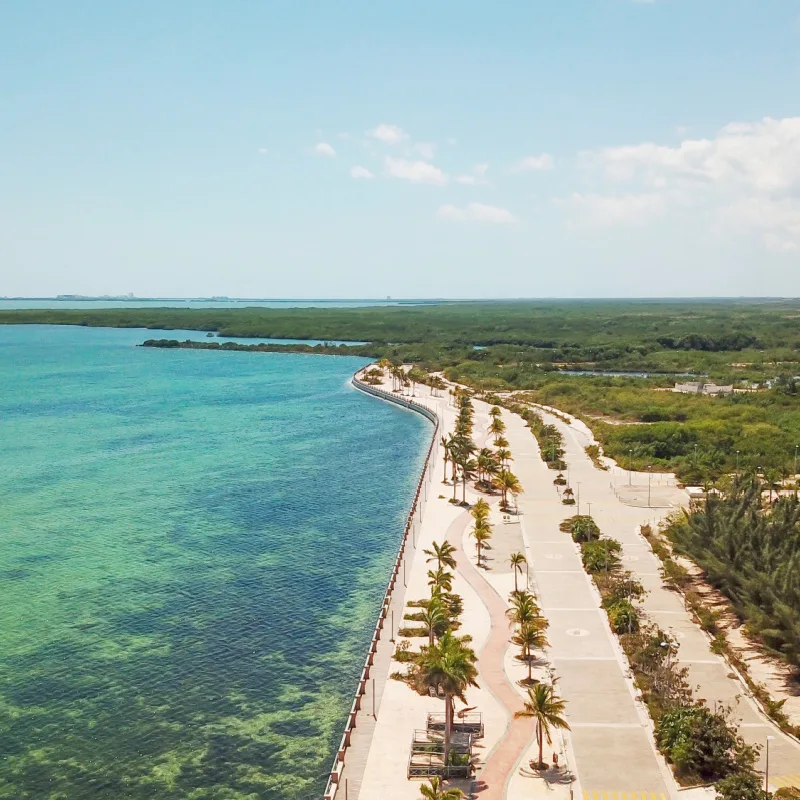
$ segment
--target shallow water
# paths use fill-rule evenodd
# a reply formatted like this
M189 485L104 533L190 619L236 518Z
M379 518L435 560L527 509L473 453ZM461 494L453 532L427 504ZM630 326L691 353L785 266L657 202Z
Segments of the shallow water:
M137 331L39 326L0 326L0 798L62 800L303 798L320 796L371 634L431 428L421 417L358 394L346 384L361 359L296 355L142 349Z

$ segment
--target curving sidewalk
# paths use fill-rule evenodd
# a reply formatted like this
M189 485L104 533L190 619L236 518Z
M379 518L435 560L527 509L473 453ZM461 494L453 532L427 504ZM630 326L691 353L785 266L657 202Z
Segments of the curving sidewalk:
M487 800L503 800L506 795L507 785L518 763L529 748L535 736L535 722L529 718L514 719L514 713L523 708L519 693L511 684L505 671L505 654L510 645L509 640L510 633L506 614L507 604L472 563L463 549L462 536L469 523L468 513L464 512L448 529L446 538L455 547L458 571L473 589L489 612L491 629L490 635L479 654L478 667L480 677L488 690L505 708L509 716L508 725L488 757L477 779L476 793Z

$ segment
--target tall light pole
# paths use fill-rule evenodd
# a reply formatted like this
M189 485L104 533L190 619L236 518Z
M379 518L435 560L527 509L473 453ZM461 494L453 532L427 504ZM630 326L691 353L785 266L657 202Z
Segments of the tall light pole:
M736 450L736 468L737 476L739 471L740 452L739 450Z
M651 472L652 466L648 464L647 470L648 468L648 508L652 507L651 506Z
M629 487L632 483L632 449L629 449Z
M770 736L766 736L766 753L765 776L765 798L769 796L768 790L769 774L769 743L776 737Z

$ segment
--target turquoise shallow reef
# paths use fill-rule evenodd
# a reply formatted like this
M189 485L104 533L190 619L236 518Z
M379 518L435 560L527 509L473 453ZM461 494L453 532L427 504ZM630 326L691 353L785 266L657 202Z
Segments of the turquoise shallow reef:
M19 800L185 800L296 800L320 796L363 659L432 428L423 418L357 393L346 381L361 359L296 355L145 349L133 346L144 338L140 331L39 326L0 326L0 798Z

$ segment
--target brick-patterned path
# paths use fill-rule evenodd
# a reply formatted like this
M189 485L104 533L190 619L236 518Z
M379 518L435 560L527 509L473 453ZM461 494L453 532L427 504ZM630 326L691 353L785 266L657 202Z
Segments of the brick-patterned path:
M478 776L476 791L483 800L505 800L507 785L518 763L535 738L535 721L530 718L514 718L514 713L524 707L518 691L510 682L504 670L504 657L506 649L510 646L510 631L506 614L507 604L481 574L468 558L462 547L462 536L471 519L467 511L452 523L447 532L447 539L456 549L456 558L459 572L477 594L489 612L491 623L490 634L479 654L478 664L479 680L505 708L509 717L506 731L489 754Z

